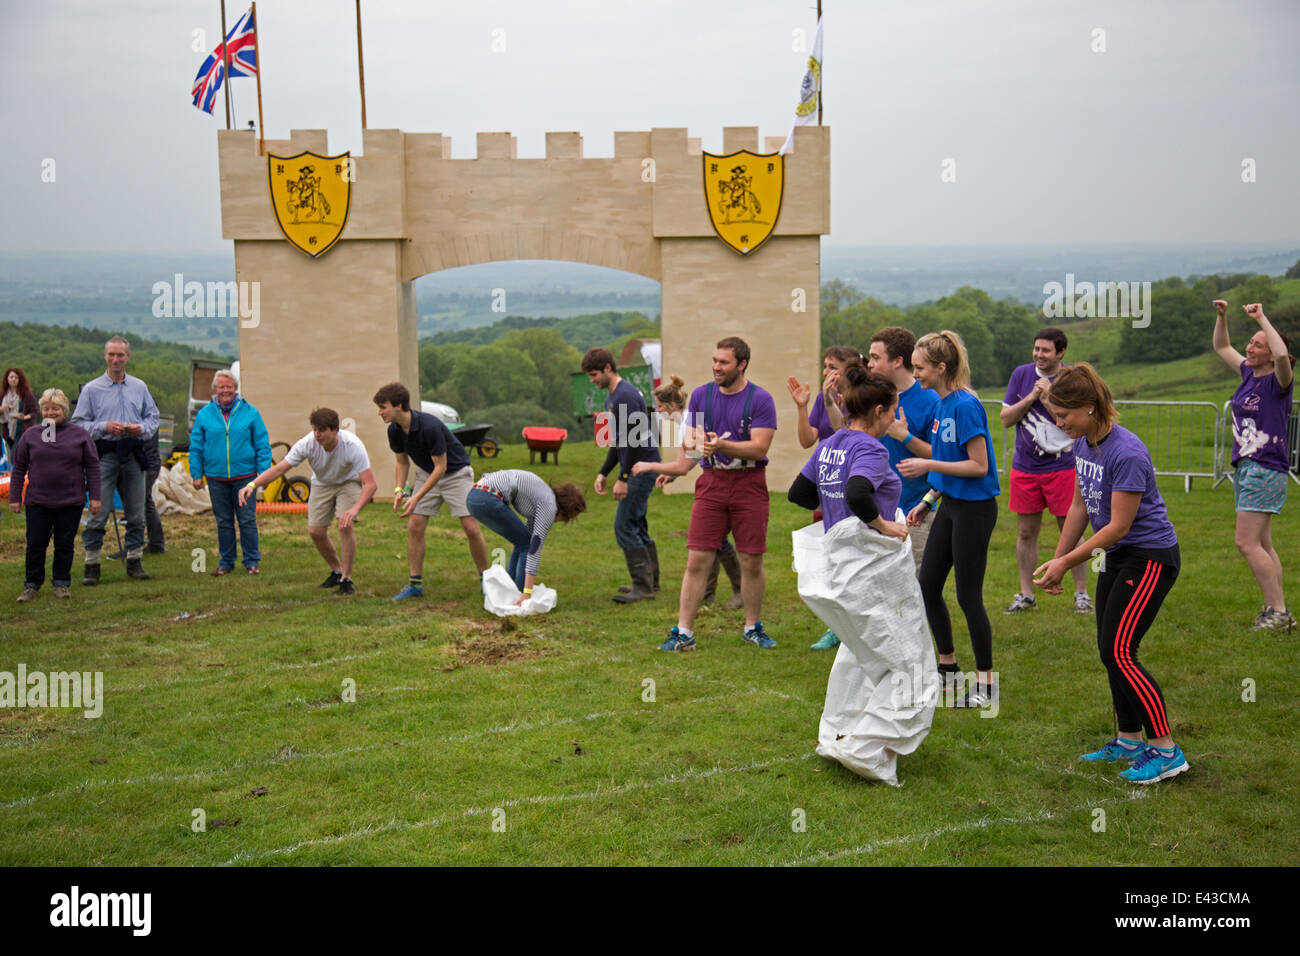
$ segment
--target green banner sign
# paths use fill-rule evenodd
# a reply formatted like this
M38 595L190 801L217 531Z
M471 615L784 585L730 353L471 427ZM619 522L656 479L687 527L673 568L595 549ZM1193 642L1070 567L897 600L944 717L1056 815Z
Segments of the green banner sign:
M586 374L581 372L572 374L573 413L578 418L588 417L604 410L605 400L608 394L605 390L591 383ZM648 410L653 411L654 407L653 388L653 370L647 364L620 369L618 374L637 388L646 401Z

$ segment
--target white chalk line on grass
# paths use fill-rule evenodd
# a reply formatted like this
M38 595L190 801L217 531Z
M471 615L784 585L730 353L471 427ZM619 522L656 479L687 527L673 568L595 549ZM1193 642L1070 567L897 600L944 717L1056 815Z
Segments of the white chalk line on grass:
M408 831L442 825L512 807L545 805L593 800L725 775L762 770L778 765L808 759L816 754L808 754L775 758L735 767L714 766L704 770L690 770L651 781L628 783L581 793L533 796L509 799L489 806L472 807L458 813L414 821L391 820L334 836L305 840L288 846L259 851L245 851L219 864L226 866L295 853L301 849L360 839L383 833Z
M151 774L139 777L90 779L77 786L30 795L0 804L0 810L17 808L40 800L70 795L95 787L167 783L180 783L257 768L279 765L302 759L331 760L373 750L416 747L450 743L460 743L488 736L527 732L636 714L637 710L611 710L530 723L507 724L466 733L403 741L385 741L351 747L336 751L320 753L288 749L280 754L260 761L237 761L233 766L178 774ZM760 688L751 688L738 693L666 702L661 706L682 707L731 700L773 692Z
M962 833L1000 826L1038 823L1056 819L1112 803L1136 801L1149 795L1147 790L1135 790L1127 795L1085 802L1059 811L1043 810L1025 817L988 817L960 824L954 824L918 833L914 833L835 851L822 851L806 856L800 855L781 865L787 867L808 865L872 853L885 849Z
M231 676L240 676L240 670L234 665L229 665L230 669L221 674L210 677L183 678L132 685L123 685L112 688L116 691L133 691L157 689L190 684L212 683ZM367 659L385 653L384 648L366 653L348 655L322 660L292 664L279 662L260 666L258 672L305 669L320 667L357 660ZM250 668L244 668L244 674L251 673Z
M60 737L98 731L98 726L90 731L74 728L53 729L41 735L28 736L0 742L0 750L34 746ZM234 711L208 712L198 716L211 720L217 720L246 715L252 711L295 706L307 706L312 703L303 698L295 698L291 700L260 704ZM399 686L366 691L366 699L391 692L435 690L433 685ZM628 659L610 655L594 657L595 662L602 664L630 664L635 662ZM343 701L329 701L317 704L309 709L315 711L344 706ZM347 659L339 658L333 660L294 665L286 665L299 668L319 666ZM712 683L718 683L735 690L735 685L719 680L690 675L692 679ZM593 658L574 660L566 668L589 667ZM165 685L168 681L151 685L137 685L118 688L114 690L132 690ZM765 691L783 699L803 700L769 689ZM220 675L210 679L214 681L229 675ZM384 653L376 650L373 654Z

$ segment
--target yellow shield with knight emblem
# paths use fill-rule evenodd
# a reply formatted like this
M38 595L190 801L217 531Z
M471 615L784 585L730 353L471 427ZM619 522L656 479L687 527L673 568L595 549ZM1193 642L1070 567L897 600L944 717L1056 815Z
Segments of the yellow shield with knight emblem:
M333 246L341 236L350 208L350 189L354 176L350 151L334 156L321 156L308 150L292 156L268 155L268 176L271 201L277 223L286 238L292 245L313 258L321 256Z
M784 157L778 153L756 154L746 149L725 155L703 154L704 189L710 220L719 238L737 253L747 256L761 246L773 232L780 213L784 183Z

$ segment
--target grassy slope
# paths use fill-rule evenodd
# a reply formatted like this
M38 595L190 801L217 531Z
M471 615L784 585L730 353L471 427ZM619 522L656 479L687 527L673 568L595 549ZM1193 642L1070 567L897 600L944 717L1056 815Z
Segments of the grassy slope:
M216 544L210 518L168 519L168 555L148 561L154 581L132 584L112 565L98 591L74 587L72 602L56 604L47 587L34 605L11 604L21 585L22 519L0 516L0 670L102 669L109 701L99 721L56 710L0 711L0 864L811 863L1288 865L1300 847L1293 724L1294 640L1247 630L1260 599L1232 544L1230 490L1202 485L1186 495L1169 482L1165 490L1183 541L1185 569L1142 653L1168 695L1174 727L1194 769L1172 784L1136 792L1107 769L1080 767L1075 756L1110 735L1109 700L1091 622L1054 599L1026 619L998 614L1015 589L1013 521L1003 512L994 539L986 588L1004 697L998 718L941 710L922 749L900 761L901 790L870 784L812 755L831 657L805 650L823 629L797 598L788 536L807 516L782 501L773 504L765 622L781 647L765 653L739 641L739 612L716 610L700 618L700 651L675 657L653 651L674 618L690 498L655 496L650 517L665 564L665 591L656 602L617 608L608 597L625 576L611 537L613 502L593 496L586 516L554 532L543 556L543 579L560 590L559 609L511 628L483 612L464 543L445 516L431 525L425 599L396 607L387 599L403 582L404 533L379 505L363 514L356 598L347 601L315 588L324 572L297 515L263 518L264 575L214 578L192 572L190 549ZM542 475L587 483L601 456L591 447L569 447L561 467L537 466ZM507 448L495 467L527 466L522 449ZM356 703L339 700L345 678L356 681ZM194 808L207 812L207 832L191 830ZM959 661L970 665L969 645L959 624ZM1240 700L1245 679L1255 681L1257 702ZM795 810L806 813L806 833L791 829ZM1097 807L1106 812L1106 830L1094 833ZM642 700L647 677L655 682L655 700Z
M1207 351L1200 355L1157 364L1119 363L1127 357L1118 354L1123 321L1106 318L1093 319L1072 323L1064 328L1069 338L1068 358L1072 361L1088 361L1095 365L1111 387L1116 398L1161 401L1210 401L1221 407L1239 384L1239 377L1208 349L1213 323L1213 311L1208 309L1205 335ZM1272 283L1281 295L1276 307L1300 301L1300 279L1275 279ZM1005 392L1004 388L982 390L981 397L998 397ZM1232 304L1240 300L1231 289L1220 294ZM1244 342L1237 342L1239 350L1244 349Z

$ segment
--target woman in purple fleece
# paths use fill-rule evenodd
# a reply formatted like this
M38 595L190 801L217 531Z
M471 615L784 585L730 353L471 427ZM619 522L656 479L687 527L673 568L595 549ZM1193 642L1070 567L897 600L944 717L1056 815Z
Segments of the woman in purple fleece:
M69 598L75 539L82 511L89 493L91 513L100 511L100 467L96 450L88 432L69 422L70 410L68 399L60 389L48 389L41 396L39 405L43 421L24 430L16 446L10 489L10 508L16 514L25 503L27 510L26 533L26 574L24 588L17 600L24 604L36 598L45 577L45 553L52 534L54 540L53 591L58 598ZM30 480L24 493L24 479Z

